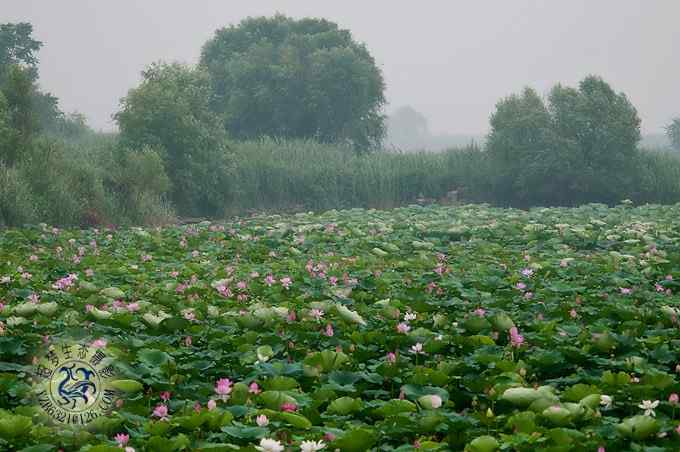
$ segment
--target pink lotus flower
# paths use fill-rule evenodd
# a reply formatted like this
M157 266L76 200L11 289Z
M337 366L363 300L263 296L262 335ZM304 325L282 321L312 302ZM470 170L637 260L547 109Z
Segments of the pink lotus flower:
M486 313L486 311L482 308L477 308L476 310L475 308L474 314L480 317L484 317Z
M166 401L168 401L169 400L171 396L171 392L167 391L164 391L160 393L160 396L161 400Z
M314 308L315 309L311 309L310 314L316 321L320 321L320 319L324 316L324 312L323 310Z
M526 284L522 282L518 282L515 287L517 289L521 291L525 290L527 286L526 285Z
M239 290L243 290L247 289L247 282L243 281L238 281L240 282L237 282L236 286Z
M274 276L270 274L266 276L264 281L267 286L271 287L276 281L277 280L273 277Z
M66 288L71 287L78 278L77 275L73 274L69 274L69 275L56 281L52 286L54 289L61 290L68 289Z
M231 290L227 287L224 285L219 285L217 288L217 290L220 294L221 295L226 298L230 298L233 294Z
M118 433L114 438L119 447L123 447L127 444L129 440L129 436L128 434Z
M410 327L407 323L403 322L401 323L399 323L396 328L399 333L405 334L409 332L410 331Z
M191 347L192 345L192 337L190 336L186 336L184 339L184 345L188 347Z
M232 390L232 381L227 378L221 378L216 382L215 391L220 397L223 401L227 400Z
M337 436L330 432L326 432L323 437L326 441L331 442L335 440Z
M140 307L139 303L135 302L127 304L126 309L130 312L135 312L139 310L140 308Z
M261 390L256 382L252 382L249 386L249 393L255 394L259 394L261 391Z
M215 409L217 405L215 401L216 400L210 399L207 404L207 407L209 411L211 411Z
M158 417L161 420L168 420L168 412L169 414L168 407L164 404L158 404L154 409L152 414L154 417Z
M147 262L152 260L152 256L149 254L146 254L142 255L141 259L143 262Z
M38 304L40 300L39 296L35 293L32 293L28 298L30 302L34 304Z
M258 426L263 427L267 426L269 424L269 420L267 416L263 414L262 415L258 415L256 418L256 422Z
M91 347L96 348L105 348L107 345L107 340L103 338L98 338L100 339L97 339L91 343Z
M397 355L393 352L388 352L386 356L386 359L388 363L392 364L396 363L397 357Z
M336 286L338 281L338 278L334 276L330 276L332 277L329 277L329 282L331 286Z
M621 294L626 295L627 295L631 294L632 290L633 289L627 288L620 288L620 290Z
M280 410L286 412L295 412L297 409L298 408L296 404L295 403L287 402L285 403L284 403L280 406Z
M286 276L287 277L282 278L280 281L282 285L285 289L289 289L292 284L292 280L291 278Z
M324 334L329 337L331 337L334 335L334 331L332 326L330 323L326 325L325 332Z
M514 326L512 327L511 327L509 331L511 346L517 348L521 347L524 342L524 337L518 333L518 329Z
M671 405L677 405L680 400L680 396L676 393L671 393L669 396L668 400Z
M423 349L423 344L418 342L419 343L417 343L411 347L411 351L416 354L424 354Z
M29 257L29 261L34 262L38 260L38 256L34 255L32 255Z
M530 277L534 274L534 270L530 268L526 268L522 270L521 273L524 277Z
M575 309L571 309L569 313L570 317L576 319L578 315Z

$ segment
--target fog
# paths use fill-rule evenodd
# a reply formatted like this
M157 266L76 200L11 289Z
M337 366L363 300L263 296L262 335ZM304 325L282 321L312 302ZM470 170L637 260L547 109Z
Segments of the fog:
M680 109L680 58L676 55L680 38L680 1L569 0L556 2L523 0L462 2L432 1L416 6L414 2L368 1L320 2L316 0L282 1L219 1L119 0L115 2L3 0L0 10L0 22L30 21L35 27L34 35L45 44L40 54L41 85L60 99L62 110L83 112L95 129L109 130L115 127L111 119L121 97L139 81L142 68L159 59L196 63L202 45L217 28L236 23L248 16L271 15L278 12L297 18L308 16L327 18L352 31L356 39L365 43L383 71L387 86L387 114L405 104L413 107L427 118L432 133L482 134L487 131L489 115L499 99L529 84L544 94L554 83L575 84L587 74L599 74L617 90L625 92L640 112L643 133L658 133Z

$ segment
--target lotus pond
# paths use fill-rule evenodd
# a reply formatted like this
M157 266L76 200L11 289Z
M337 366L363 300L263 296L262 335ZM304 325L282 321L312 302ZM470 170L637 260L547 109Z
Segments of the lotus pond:
M386 211L356 209L152 229L61 230L44 225L0 232L0 449L32 451L123 451L335 450L600 451L680 451L680 331L678 327L680 263L680 206L621 206L588 205L577 209L505 210L485 206L409 207ZM116 369L117 400L114 411L81 428L51 423L35 400L36 361L41 354L69 343L85 343L108 353Z

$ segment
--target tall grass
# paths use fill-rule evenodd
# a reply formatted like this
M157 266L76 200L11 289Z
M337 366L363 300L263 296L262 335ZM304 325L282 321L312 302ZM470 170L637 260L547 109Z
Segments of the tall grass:
M388 208L415 201L419 198L441 198L449 191L469 187L477 190L483 177L485 156L474 147L437 153L405 153L379 152L371 154L356 154L350 149L335 145L320 144L312 141L278 141L267 139L240 143L234 146L236 162L235 184L238 188L228 209L231 213L240 213L252 210L326 209L356 207Z
M630 198L639 203L653 203L668 204L680 202L680 155L674 151L663 149L656 149L652 150L642 150L638 156L637 173L637 183Z

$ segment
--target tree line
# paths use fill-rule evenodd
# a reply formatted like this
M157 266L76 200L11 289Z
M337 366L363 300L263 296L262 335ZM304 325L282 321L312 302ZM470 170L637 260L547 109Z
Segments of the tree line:
M573 205L590 202L614 203L626 196L643 201L675 202L676 188L668 169L677 163L670 156L648 156L639 149L640 119L632 103L597 76L586 77L577 87L554 86L545 99L530 88L499 101L490 119L490 131L484 148L470 148L451 158L422 153L412 157L389 154L381 149L386 130L384 79L368 49L335 23L321 19L294 19L280 15L248 19L220 30L203 46L199 63L194 66L163 62L152 63L144 70L141 83L126 94L114 116L120 133L103 134L90 131L83 116L60 111L57 98L40 90L37 55L43 43L34 40L30 23L0 24L0 224L18 224L40 220L66 224L145 223L162 221L175 215L219 217L264 205L275 208L264 196L268 175L283 173L298 175L277 193L291 193L280 207L350 207L354 205L390 205L439 194L462 185L471 200L526 207L537 205ZM662 187L649 181L653 170L639 171L660 164L668 175ZM441 167L442 160L465 167L474 160L476 180L452 168ZM671 142L680 150L680 117L666 129ZM303 172L286 164L304 151L309 158L298 160ZM327 186L339 173L344 175L332 190ZM369 161L377 169L372 174L364 170ZM272 161L285 156L275 169ZM259 186L246 178L263 180ZM430 168L423 175L415 168Z

